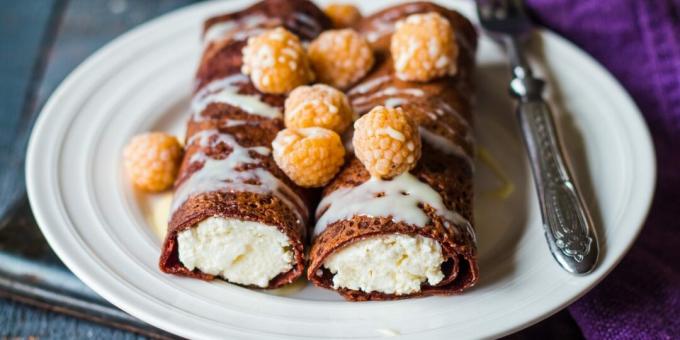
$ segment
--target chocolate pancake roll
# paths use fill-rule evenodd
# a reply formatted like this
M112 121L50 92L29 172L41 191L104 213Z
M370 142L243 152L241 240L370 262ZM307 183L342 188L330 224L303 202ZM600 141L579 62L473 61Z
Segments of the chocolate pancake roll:
M370 41L379 61L370 74L347 93L355 110L362 115L377 106L400 107L417 122L422 142L422 156L413 169L390 179L373 178L357 158L351 159L342 171L323 191L323 197L316 212L316 223L307 276L315 285L336 290L348 300L386 300L421 296L458 294L478 281L475 232L472 226L473 178L472 91L472 72L477 38L473 26L459 13L428 3L411 3L390 8L362 20L355 28ZM397 78L390 50L390 38L396 22L412 14L435 12L447 19L453 29L458 52L455 61L455 74L422 82L406 82Z
M185 153L176 183L167 234L160 258L160 268L163 272L207 280L218 278L241 285L265 288L275 288L291 282L303 273L305 263L303 242L306 237L310 205L307 192L297 186L276 166L271 154L271 142L283 127L282 113L285 96L258 92L248 76L241 74L242 50L249 37L257 35L265 29L282 26L304 41L314 38L331 24L320 10L309 1L268 0L236 13L211 18L206 21L203 34L205 48L196 78L196 86L191 107L192 114L187 125Z

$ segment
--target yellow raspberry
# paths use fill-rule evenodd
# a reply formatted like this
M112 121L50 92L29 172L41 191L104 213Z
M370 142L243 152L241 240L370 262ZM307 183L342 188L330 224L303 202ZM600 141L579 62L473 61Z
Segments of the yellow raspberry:
M449 21L436 12L424 14L414 14L396 23L396 29L391 39L391 51L397 76L402 80L409 81L426 81L446 75L454 75L456 71L456 62L459 51L455 39L454 33Z
M321 187L331 180L339 170L344 161L345 151L339 135L331 130L315 127L296 129L285 129L279 132L272 143L274 159L279 167L286 173L289 178L302 187Z
M285 125L289 128L296 128L319 127L329 129L341 134L348 128L353 119L353 111L345 94L338 90L329 86L321 84L317 84L312 86L301 86L292 91L285 102Z
M176 137L166 133L160 132L153 132L138 135L132 138L124 150L124 165L129 176L133 184L140 189L151 192L158 192L170 188L174 182L177 175L181 160L183 149Z
M340 89L345 89L357 81L369 72L374 63L374 57L371 49L367 41L355 31L350 29L343 29L341 30L330 30L323 33L318 37L309 45L308 52L310 60L320 82L328 84Z
M256 88L265 93L273 93L277 94L286 93L298 86L306 84L314 80L314 74L310 67L309 62L299 38L284 28L279 27L264 32L257 36L249 38L247 44L242 50L243 56L242 72L250 76L251 80Z
M358 22L362 17L362 16L358 8L353 5L347 4L332 3L327 6L324 10L326 14L331 20L335 28L344 28L352 26Z
M386 108L382 106L377 106L354 123L354 133L352 141L355 154L372 176L388 179L410 170L415 166L421 155L421 141L418 127L414 120L400 108Z

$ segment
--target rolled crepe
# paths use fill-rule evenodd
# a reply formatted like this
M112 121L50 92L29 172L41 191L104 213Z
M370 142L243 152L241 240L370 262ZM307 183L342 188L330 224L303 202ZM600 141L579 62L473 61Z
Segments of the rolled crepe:
M167 235L163 245L159 266L163 272L207 280L218 278L242 285L266 288L275 288L291 282L304 272L304 247L310 210L308 193L294 184L276 165L271 156L271 142L283 127L282 112L285 96L260 93L245 75L241 74L242 50L248 38L267 28L283 26L304 40L312 39L330 26L329 19L310 1L267 0L239 12L207 19L204 28L204 51L196 78L196 86L192 102L192 114L187 125L185 154L176 183Z
M403 107L419 124L423 147L421 159L413 170L389 180L373 179L357 158L352 158L338 176L325 189L316 213L317 220L307 276L315 285L336 290L348 300L385 300L419 296L456 294L474 285L478 279L475 232L472 227L473 173L473 148L471 102L473 96L471 75L476 45L476 33L471 23L458 13L429 3L411 3L390 8L362 20L355 28L369 40L379 59L376 68L348 92L352 105L360 115L376 106ZM438 12L451 22L459 49L456 75L424 83L404 82L396 78L389 50L390 37L395 22L413 13Z

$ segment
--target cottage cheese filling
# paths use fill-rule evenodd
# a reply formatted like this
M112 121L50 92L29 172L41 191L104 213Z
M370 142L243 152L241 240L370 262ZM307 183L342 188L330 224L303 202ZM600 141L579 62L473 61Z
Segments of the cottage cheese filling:
M198 269L204 273L219 276L231 282L246 285L254 285L260 287L267 287L271 279L282 273L289 271L293 266L293 254L288 237L274 227L255 222L230 219L219 217L211 217L182 232L177 235L179 258L182 264L191 270Z
M419 292L422 284L426 282L431 285L436 285L445 277L440 268L444 260L440 244L431 238L419 236L397 235L391 235L374 237L357 242L346 247L332 255L324 262L324 266L334 274L333 281L333 288L346 288L368 292L377 292L400 295Z

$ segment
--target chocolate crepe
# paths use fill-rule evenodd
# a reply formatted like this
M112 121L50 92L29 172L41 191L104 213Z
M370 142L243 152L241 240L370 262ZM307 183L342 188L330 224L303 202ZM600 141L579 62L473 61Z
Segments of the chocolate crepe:
M275 288L291 282L303 273L304 265L304 241L306 237L310 204L307 192L294 184L276 165L271 156L271 143L278 131L284 128L282 117L285 96L260 93L253 85L248 77L241 74L242 50L249 36L257 35L262 29L282 26L300 37L303 41L312 39L330 26L330 21L313 3L303 0L267 0L235 13L209 18L204 25L204 51L196 77L196 85L192 106L193 113L187 125L186 151L175 186L176 190L166 238L163 245L159 266L164 272L212 281L215 277L197 270L190 271L178 259L177 234L212 216L258 222L275 227L290 238L295 263L292 269L273 278L267 288ZM227 164L230 159L236 164L234 168L211 172L206 162ZM226 92L231 99L220 98L220 92Z
M317 230L322 230L315 239L310 252L310 263L307 274L309 280L319 287L332 288L333 274L321 265L329 256L352 243L374 236L392 234L420 235L434 239L441 245L445 261L442 265L444 279L434 287L424 283L418 293L399 295L361 291L341 288L337 291L348 300L388 300L418 296L458 294L478 281L475 236L472 228L473 174L473 149L471 101L473 96L472 73L477 36L472 24L457 12L429 3L422 2L399 5L382 11L360 21L355 28L369 40L378 57L375 69L348 93L353 106L360 115L378 105L401 106L419 122L423 144L422 158L410 173L420 181L426 183L440 195L445 207L463 218L447 220L428 204L418 205L430 220L423 227L394 220L389 216L355 215L348 219L341 219L324 226L317 225ZM396 78L389 52L390 38L395 22L412 14L434 11L442 14L452 25L460 51L457 63L457 74L425 83L405 82ZM324 198L342 188L356 187L369 180L370 176L359 160L352 158L340 173L323 191ZM321 205L317 213L317 220L326 212L328 207Z

